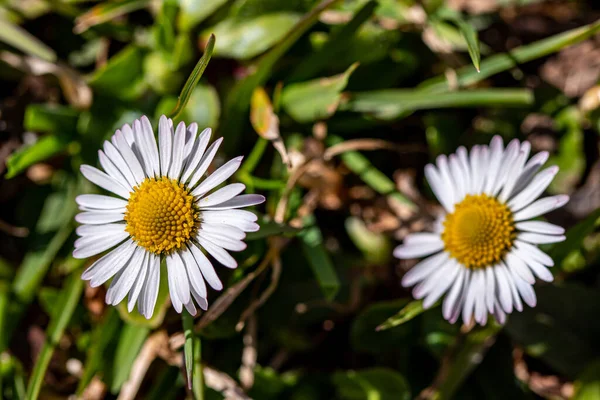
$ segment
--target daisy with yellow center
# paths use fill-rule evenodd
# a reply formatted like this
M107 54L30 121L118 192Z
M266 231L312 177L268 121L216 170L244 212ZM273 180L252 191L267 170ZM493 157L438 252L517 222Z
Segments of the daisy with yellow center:
M110 250L83 273L82 278L89 281L93 288L113 278L106 295L106 303L116 305L128 296L128 308L131 312L136 304L140 313L149 319L153 314L159 289L161 259L166 261L168 286L172 304L178 313L185 307L192 315L196 314L196 305L207 309L207 282L214 290L221 290L223 286L205 252L215 260L229 268L235 268L238 264L228 251L240 251L246 248L244 241L245 233L259 230L254 213L238 209L265 202L262 195L239 195L245 188L244 184L236 183L217 188L239 168L243 157L234 158L206 177L207 172L222 141L218 139L209 146L211 130L207 129L197 135L198 127L194 122L187 127L183 122L173 129L173 122L162 115L159 121L158 144L149 120L145 117L135 121L132 126L126 124L99 150L99 163L104 171L85 164L80 170L88 180L119 197L92 194L80 195L76 200L82 212L75 217L80 224L76 231L80 238L75 241L74 258L87 258Z
M507 315L514 310L521 311L524 302L533 308L537 302L533 286L537 278L550 282L554 279L548 268L553 265L552 259L538 248L538 244L559 242L565 240L563 228L546 222L533 219L568 203L568 196L560 195L538 199L559 170L554 166L538 172L548 158L548 152L538 153L528 160L530 143L513 140L504 148L502 139L496 135L489 146L475 146L469 153L461 146L454 155L437 157L435 166L430 164L425 167L425 175L434 193L446 211L436 223L435 232L410 234L394 251L395 257L403 259L427 257L404 275L401 283L406 287L415 285L413 295L422 300L425 308L430 307L445 295L442 306L443 316L453 324L461 316L466 324L473 318L482 326L487 322L488 314L493 314L500 323L504 323Z

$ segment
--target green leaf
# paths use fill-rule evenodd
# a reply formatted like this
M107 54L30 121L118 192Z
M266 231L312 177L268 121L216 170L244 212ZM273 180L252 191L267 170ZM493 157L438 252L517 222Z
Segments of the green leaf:
M338 276L333 264L323 244L323 239L321 231L317 225L312 225L302 231L299 235L302 242L302 248L305 256L326 299L330 301L334 298L339 290L340 284ZM314 217L310 217L307 222L308 226L314 223Z
M249 69L252 72L247 77L240 81L231 89L227 98L224 110L222 130L228 133L230 139L225 150L229 150L236 145L235 141L238 139L247 117L251 97L253 92L256 87L264 85L268 78L272 68L279 59L311 26L317 22L320 13L340 0L323 0L320 4L299 20L281 41L265 54Z
M337 391L338 398L342 400L409 400L411 396L409 385L403 376L399 373L391 369L377 367L358 371L342 371L334 373L332 379Z
M575 383L575 393L571 400L600 400L600 360L596 360L588 365L579 376Z
M405 306L397 313L386 320L383 323L376 327L376 330L379 331L386 330L390 328L395 327L411 320L426 311L423 307L422 300L413 300Z
M367 352L373 354L381 354L403 348L402 344L405 343L412 329L408 324L401 328L378 332L376 330L377 326L383 321L395 314L397 310L403 307L408 303L408 299L401 299L374 303L368 306L354 319L351 329L350 338L353 349L360 352Z
M300 81L314 76L323 69L327 67L330 62L343 54L352 43L352 39L363 23L369 19L378 5L376 1L367 1L360 10L356 12L351 20L341 28L332 33L325 44L318 50L311 53L300 62L293 70L288 78L288 81Z
M44 161L61 152L68 146L70 139L64 135L58 135L50 134L43 137L33 144L22 149L10 155L10 156L7 160L7 171L6 178L9 179L18 175L32 165Z
M53 50L38 39L19 26L9 21L2 16L0 16L0 41L6 43L15 48L16 48L29 55L37 57L49 62L54 62L57 57Z
M180 30L186 31L190 30L209 16L226 3L229 0L213 0L209 1L187 0L179 0L180 11L177 23Z
M595 228L600 225L600 209L597 209L585 218L585 219L569 229L566 233L566 240L562 242L555 244L549 254L557 265L561 265L563 262L571 252L578 250L583 246L584 239L590 234L594 232Z
M362 252L367 262L374 264L384 264L390 260L392 254L390 241L388 236L382 233L369 230L362 219L355 217L348 217L345 222L345 228L350 238L358 249Z
M292 227L286 224L280 224L275 222L271 220L264 220L259 222L260 230L256 232L249 232L246 236L246 240L256 240L261 239L272 236L281 235L287 235L292 236L299 233L301 229Z
M50 362L54 349L57 345L67 325L70 320L82 294L84 283L80 278L79 273L73 273L68 278L59 296L58 300L57 309L61 311L51 316L50 323L46 331L46 339L36 362L28 385L27 394L27 398L32 399L37 399L43 380L47 368Z
M79 112L70 107L53 104L31 104L26 108L25 112L23 125L26 130L41 132L57 132L66 131L75 132L79 115Z
M171 113L171 118L176 118L185 109L187 104L190 99L192 92L196 86L208 64L212 55L215 42L215 35L211 34L209 38L203 55L199 60L194 69L188 78L180 94L176 105L174 109Z
M458 86L461 88L475 84L493 75L510 69L522 64L553 53L558 51L566 47L588 39L600 30L600 21L587 25L546 38L533 43L516 48L509 53L496 54L485 59L481 64L479 73L474 67L464 67L457 70L457 76ZM449 90L449 82L444 74L426 81L419 85L419 89L429 92L441 92Z
M110 59L106 65L96 71L92 76L89 81L90 86L99 91L108 95L127 100L134 99L141 95L146 88L146 83L144 79L143 67L144 51L134 45L130 45Z
M114 361L111 388L111 393L116 394L128 378L135 360L138 354L150 332L149 328L129 324L125 324L124 328L121 331Z
M297 13L285 12L266 14L247 20L241 20L237 18L230 18L222 21L218 24L210 29L219 38L219 42L215 48L215 55L218 56L244 60L249 59L267 50L284 37L296 23L300 20L301 16Z
M473 27L467 22L462 19L457 18L454 21L457 25L468 46L468 51L475 69L479 72L480 70L480 46L478 37L477 33Z
M147 54L144 58L143 66L145 82L156 92L160 94L176 92L186 76L180 71L175 69L176 67L172 61L172 54L166 54L163 52L156 51Z
M100 367L110 343L118 335L118 331L122 324L118 314L111 306L101 322L96 325L91 336L90 345L87 351L83 374L80 379L77 390L77 395L81 396L83 392L89 384Z
M438 93L434 96L428 91L409 89L387 89L376 91L353 93L350 101L341 109L372 114L379 119L390 120L405 117L405 113L423 109L443 108L484 107L488 106L511 107L524 107L533 104L533 93L527 89L476 89L444 93Z
M359 64L354 63L344 73L331 77L318 79L300 83L295 83L285 87L282 92L281 103L287 113L298 122L302 123L306 123L327 118L334 114L338 107L341 97L342 90L346 87L349 77Z

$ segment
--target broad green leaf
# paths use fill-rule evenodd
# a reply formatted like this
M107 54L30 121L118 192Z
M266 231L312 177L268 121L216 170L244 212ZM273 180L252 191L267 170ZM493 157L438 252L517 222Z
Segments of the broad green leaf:
M398 309L402 309L408 302L407 298L398 300L386 301L374 303L365 308L353 321L350 334L351 345L356 351L374 354L383 354L390 351L390 349L404 349L403 344L407 340L412 329L408 324L401 328L384 331L376 331L377 326L383 321L397 313Z
M175 69L171 60L172 54L166 54L158 51L149 53L144 57L143 68L145 82L156 92L160 94L176 92L185 78L184 74L180 71Z
M575 393L571 400L600 400L600 361L596 360L588 365L579 376L575 382Z
M286 389L292 389L297 384L299 379L298 372L294 371L290 371L283 373L279 373L272 368L256 365L254 372L254 383L248 394L251 398L264 400L281 399L284 394Z
M249 232L246 237L246 240L256 240L261 239L272 236L280 235L284 235L293 236L297 234L301 231L299 228L295 228L286 224L280 224L275 222L271 220L264 220L259 222L260 230L256 232Z
M231 150L239 136L246 120L251 97L253 92L256 87L264 85L268 78L272 68L275 64L300 37L312 26L316 23L321 12L341 0L324 0L315 7L295 24L281 41L265 54L249 69L252 72L247 77L237 83L230 91L225 104L222 126L222 130L228 133L230 139L225 150Z
M297 122L306 123L327 118L334 114L338 107L341 97L342 90L346 87L350 75L357 68L358 64L352 64L344 73L328 78L322 78L305 82L291 84L283 89L281 101L283 107Z
M149 328L128 324L125 325L121 331L114 361L112 379L110 387L111 393L116 394L128 378L131 372L133 364L137 356L150 332Z
M60 312L52 316L50 323L46 331L46 339L39 355L36 361L28 386L27 393L27 397L31 399L37 399L43 380L47 368L50 362L54 349L57 345L67 325L70 320L82 294L84 283L80 278L79 273L73 273L69 277L59 295L57 308Z
M376 367L357 371L342 371L334 373L332 379L339 399L344 400L407 400L411 399L411 395L410 388L407 381L400 373L387 368Z
M103 2L95 6L85 13L76 18L75 22L74 33L81 34L91 27L110 21L115 18L146 7L150 2L150 0L120 0L122 1L108 2Z
M19 26L11 22L4 17L0 15L0 41L6 43L15 48L16 48L29 55L37 57L49 62L54 62L57 57L54 51L38 39Z
M146 86L143 70L144 51L134 45L130 45L110 59L106 65L96 71L89 80L89 84L96 90L111 96L128 100L136 98L145 90Z
M558 51L566 47L583 41L591 37L600 30L600 21L587 25L552 36L527 45L516 48L509 53L496 54L485 59L481 63L479 72L473 67L463 67L457 71L457 76L458 86L461 88L475 84L493 75L510 69L522 64ZM419 85L419 89L429 92L441 92L449 90L449 84L445 76L439 76L428 80Z
M367 1L360 10L358 10L351 20L340 29L331 34L326 43L318 50L311 53L297 65L289 76L288 81L301 81L314 76L323 69L333 60L347 52L349 45L352 44L352 39L361 25L370 18L377 5L377 1Z
M170 114L171 118L176 118L185 109L194 89L199 81L211 58L215 43L215 35L211 34L208 40L204 53L197 63L187 80L180 94L174 109Z
M31 104L26 108L24 118L24 128L31 131L42 132L55 132L68 131L75 132L79 112L70 107L53 104Z
M568 284L564 283L560 285L536 285L537 304L535 308L524 307L523 312L511 314L505 329L515 342L523 346L528 355L542 360L559 373L574 378L581 373L586 364L600 357L600 350L597 339L600 334L600 324L597 316L600 312L600 295L597 290L573 283Z
M102 321L97 324L94 328L90 342L90 346L87 351L83 373L79 381L77 392L78 396L81 396L83 392L89 384L100 367L106 353L105 353L110 343L117 335L122 324L118 314L111 306L107 312Z
M229 0L179 0L180 11L177 23L180 30L188 31L201 22L226 3Z
M547 162L547 165L557 165L560 169L551 183L548 190L551 193L570 193L574 191L579 183L586 167L586 159L584 145L584 133L580 113L575 106L563 108L554 118L559 130L564 133L558 142L557 150L550 157Z
M426 311L423 307L422 300L414 300L410 302L394 315L390 317L378 326L377 325L376 330L380 331L395 327L411 320Z
M177 118L174 119L174 123L178 124L181 120L188 124L195 121L198 125L200 130L209 127L213 129L213 131L217 129L221 110L218 94L213 86L203 83L199 83L193 90L186 106ZM170 113L174 108L178 99L174 96L167 96L162 98L155 111L156 119L161 115Z
M330 301L334 299L340 288L340 283L334 266L324 245L321 231L317 225L314 225L314 217L310 217L307 222L310 226L302 231L299 235L302 242L302 247L304 255L310 266L325 298Z
M66 149L70 141L70 137L66 135L54 134L48 134L40 139L32 145L23 148L12 154L7 160L7 170L6 178L9 179L14 177L25 170L32 165L44 161Z
M532 91L525 89L476 89L452 92L431 94L427 91L410 89L387 89L374 91L353 93L349 102L340 108L356 112L369 113L380 119L389 120L405 117L405 113L423 109L443 108L486 107L524 107L532 105L534 100Z
M218 43L215 47L215 56L228 57L238 59L249 59L265 51L271 47L286 35L295 24L300 20L301 16L297 13L285 12L262 15L249 20L241 20L237 18L230 18L222 21L218 24L210 29L219 39Z

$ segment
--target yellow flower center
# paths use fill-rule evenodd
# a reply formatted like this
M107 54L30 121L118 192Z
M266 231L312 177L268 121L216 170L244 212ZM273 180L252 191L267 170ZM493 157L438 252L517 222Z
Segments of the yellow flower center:
M444 224L444 229L442 236L446 251L454 258L468 268L475 269L492 265L500 261L512 246L515 234L515 230L512 213L508 207L497 200L484 194L478 195L467 195L464 200L457 204L453 213L447 215Z
M194 236L199 220L199 214L195 206L194 199L184 185L168 178L163 177L158 179L148 178L135 188L129 199L124 219L127 223L126 230L137 244L156 254L168 254L176 249L180 248Z

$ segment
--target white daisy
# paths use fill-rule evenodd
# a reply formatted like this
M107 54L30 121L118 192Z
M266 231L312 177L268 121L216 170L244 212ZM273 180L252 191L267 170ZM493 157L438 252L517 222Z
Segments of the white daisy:
M464 147L460 147L454 155L437 157L436 166L430 164L425 167L425 175L434 193L446 211L438 221L434 233L416 233L408 235L403 244L394 249L394 256L403 259L427 257L404 275L402 285L406 287L416 285L413 291L414 298L423 299L424 308L430 307L446 293L442 308L444 317L454 324L462 313L463 322L468 323L472 317L481 325L486 324L489 312L501 323L505 323L506 315L514 310L521 311L524 302L533 308L537 304L533 286L536 277L545 281L553 281L553 276L547 268L553 266L553 260L538 248L536 244L560 242L565 239L563 227L533 219L566 204L570 198L566 194L538 199L558 172L558 167L553 166L538 172L548 158L548 152L538 153L528 160L531 144L513 139L504 150L502 139L496 135L489 146L474 146L469 155Z
M152 316L158 295L161 259L166 259L169 291L173 307L180 313L184 307L194 316L196 312L194 301L203 309L207 309L207 290L205 282L217 291L224 287L204 251L228 268L236 268L236 260L225 250L240 251L245 249L245 233L259 230L256 214L237 209L265 202L264 196L252 194L239 195L246 187L240 183L230 184L213 191L239 168L243 157L234 158L203 179L221 143L222 137L209 145L212 130L206 129L197 136L198 126L194 122L187 127L182 121L173 132L173 121L162 116L159 121L157 144L151 124L145 116L133 122L133 127L125 124L99 151L99 162L105 172L88 165L81 165L81 172L90 181L119 197L90 194L81 195L75 198L81 211L74 219L81 224L76 231L80 238L75 241L74 258L86 258L113 249L92 264L81 276L94 287L101 285L109 279L113 278L106 295L106 303L117 305L128 295L128 308L130 313L137 302L138 311L148 319Z

